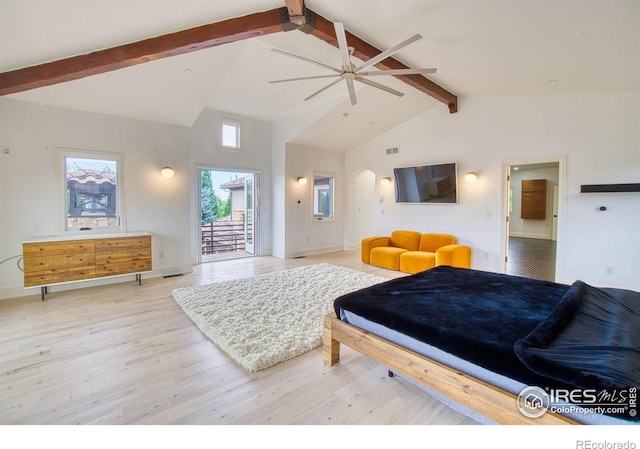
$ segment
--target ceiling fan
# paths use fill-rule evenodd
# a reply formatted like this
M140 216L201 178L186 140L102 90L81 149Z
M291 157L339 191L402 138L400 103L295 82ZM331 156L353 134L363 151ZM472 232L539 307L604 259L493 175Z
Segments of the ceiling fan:
M417 34L389 49L370 59L357 68L350 60L354 50L353 47L348 47L343 23L335 22L334 26L342 60L342 65L339 69L317 61L274 48L273 52L298 59L325 68L335 73L331 74L319 75L269 81L269 83L278 83L304 80L328 78L338 78L329 84L313 93L304 99L304 102L312 98L343 80L346 82L352 106L357 105L357 100L355 92L354 81L371 86L400 97L404 95L403 93L368 79L368 77L387 75L403 75L436 73L436 68L412 69L396 69L369 71L364 70L389 57L422 37Z

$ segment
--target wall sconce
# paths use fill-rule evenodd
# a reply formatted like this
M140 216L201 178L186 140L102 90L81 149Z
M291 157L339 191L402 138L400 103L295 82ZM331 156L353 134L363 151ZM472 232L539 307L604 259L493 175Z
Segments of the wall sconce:
M467 183L473 183L477 181L478 175L476 172L470 172L466 173L464 178Z
M302 176L301 177L297 177L297 182L301 185L306 185L308 180L307 179L306 177Z
M389 186L391 183L391 178L389 177L382 177L380 181L381 185L384 186Z
M174 169L169 166L164 166L160 171L161 175L166 178L172 178L174 175L175 174Z

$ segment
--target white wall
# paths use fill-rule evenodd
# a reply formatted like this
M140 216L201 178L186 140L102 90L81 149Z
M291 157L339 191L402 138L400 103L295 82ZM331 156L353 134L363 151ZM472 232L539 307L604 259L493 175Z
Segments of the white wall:
M191 270L189 243L190 208L189 203L189 129L47 106L0 97L0 144L9 147L10 155L0 155L0 261L22 254L22 241L31 237L61 235L64 206L61 195L58 148L124 153L124 199L127 231L147 231L153 233L153 275L184 273ZM23 273L16 267L15 260L0 264L0 298L38 293L33 289L23 290ZM165 165L171 165L177 174L171 179L162 178L158 170ZM68 286L87 286L86 282Z
M272 187L274 192L272 205L273 215L272 227L273 231L273 246L272 255L283 258L288 257L286 248L289 244L286 233L287 229L287 216L289 212L286 193L291 190L291 181L287 172L287 150L289 144L295 144L296 137L314 122L321 119L325 114L336 106L338 100L329 100L316 103L304 111L280 119L272 123L271 159L272 163Z
M273 218L272 205L272 195L271 124L265 121L208 109L204 109L197 118L191 130L192 196L193 205L192 228L192 244L193 263L196 263L200 244L198 231L200 223L199 211L195 201L198 195L198 187L199 179L197 175L197 168L212 168L256 172L260 173L260 179L258 187L259 226L257 230L258 236L258 242L257 255L270 255L272 251L273 240L272 227ZM241 124L241 148L237 151L223 148L221 144L221 125L224 118L233 119Z
M0 99L0 145L10 147L10 155L0 154L0 261L21 254L21 242L29 237L60 234L59 224L62 207L58 186L56 147L125 153L127 229L154 233L153 262L156 276L191 270L197 216L195 207L196 167L237 168L261 171L262 253L288 257L358 246L363 231L385 234L399 228L452 233L474 249L473 268L500 272L503 268L504 242L504 163L516 159L563 158L564 189L561 198L557 274L559 283L582 279L593 284L640 289L640 201L637 193L607 194L580 194L580 184L638 182L640 177L640 95L622 93L563 96L479 97L460 99L460 113L449 115L445 108L435 108L345 154L304 147L290 142L304 125L288 127L286 121L276 124L235 116L248 124L242 152L226 152L217 147L217 123L225 113L204 110L192 130L188 129L34 104L5 98ZM393 203L393 186L382 187L379 178L392 175L393 166L456 161L460 175L472 170L481 174L476 184L467 184L459 177L459 205L410 205ZM310 190L301 192L295 178L304 174L311 179L315 171L336 174L336 221L329 223L313 223ZM0 264L0 298L24 294L21 272L13 260ZM369 193L358 179L363 170L370 170L375 182ZM159 175L159 168L168 164L176 168L176 176L168 181ZM400 147L398 155L385 156L385 148ZM369 217L355 216L358 209Z
M558 242L557 282L570 282L580 279L593 284L639 289L640 284L640 198L637 193L609 194L581 194L580 184L640 182L640 95L636 93L561 96L483 97L461 98L459 113L451 115L443 108L433 109L347 153L344 172L352 174L368 168L376 174L376 191L371 192L370 200L376 207L371 219L375 226L375 233L386 234L399 227L428 232L448 232L458 236L460 243L473 247L472 268L502 272L504 252L505 181L503 171L505 160L548 157L566 157ZM407 165L450 161L457 162L459 175L459 205L410 205L393 203L393 186L384 188L379 185L379 177L392 176L393 167ZM480 177L475 184L466 184L461 177L468 171L477 171ZM384 148L399 147L399 154L386 156ZM347 205L348 214L353 214L354 205ZM607 267L613 268L613 275L605 275ZM608 206L605 213L598 211L600 205Z
M375 226L372 219L375 215L375 204L370 200L372 192L376 192L376 174L369 170L363 170L348 176L348 183L350 186L347 193L348 197L346 203L347 232L345 234L345 248L352 249L358 248L360 241L365 237L374 235L375 231Z
M285 186L286 227L285 234L286 238L285 257L294 257L309 254L335 251L344 249L345 218L345 199L346 193L344 171L344 153L335 152L315 149L293 144L287 144L286 151ZM313 184L314 174L331 176L335 177L334 190L334 220L313 221ZM308 180L307 185L301 185L296 181L299 176L305 176Z

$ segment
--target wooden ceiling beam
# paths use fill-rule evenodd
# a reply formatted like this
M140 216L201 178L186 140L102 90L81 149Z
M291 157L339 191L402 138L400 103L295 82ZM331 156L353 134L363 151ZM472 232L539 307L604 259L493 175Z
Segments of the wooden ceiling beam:
M304 4L304 0L284 0L290 17L299 17L304 16L304 10L305 12Z
M204 49L251 38L296 29L298 25L292 24L285 7L221 21L144 40L90 53L11 71L0 73L0 96L79 79L163 58L184 54Z
M448 91L419 73L418 75L399 75L395 77L448 106L450 114L458 111L458 101L457 96ZM324 41L337 48L339 47L335 32L334 23L306 8L305 13L306 19L304 25L298 29L302 31ZM365 62L383 52L382 51L345 30L348 45L354 48L353 56ZM374 66L382 70L389 69L404 69L411 68L390 56Z
M339 49L333 22L304 7L304 0L285 0L286 7L230 19L111 48L6 72L0 74L0 96L16 93L78 79L164 58L183 54L264 35L297 29L314 36ZM457 112L457 97L422 75L402 75L397 78L448 106L450 113ZM354 57L366 61L378 55L382 51L347 31L347 40L354 49ZM409 67L391 57L375 65L378 69L404 69Z

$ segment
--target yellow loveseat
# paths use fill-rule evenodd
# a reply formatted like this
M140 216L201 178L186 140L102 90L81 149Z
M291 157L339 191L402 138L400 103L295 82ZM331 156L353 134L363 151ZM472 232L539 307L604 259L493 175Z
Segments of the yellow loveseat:
M428 233L422 234L416 231L402 230L396 230L389 236L374 236L363 239L361 243L361 258L362 262L388 269L401 271L412 274L442 265L446 265L463 268L471 268L471 247L457 244L457 238L453 235L438 233Z

